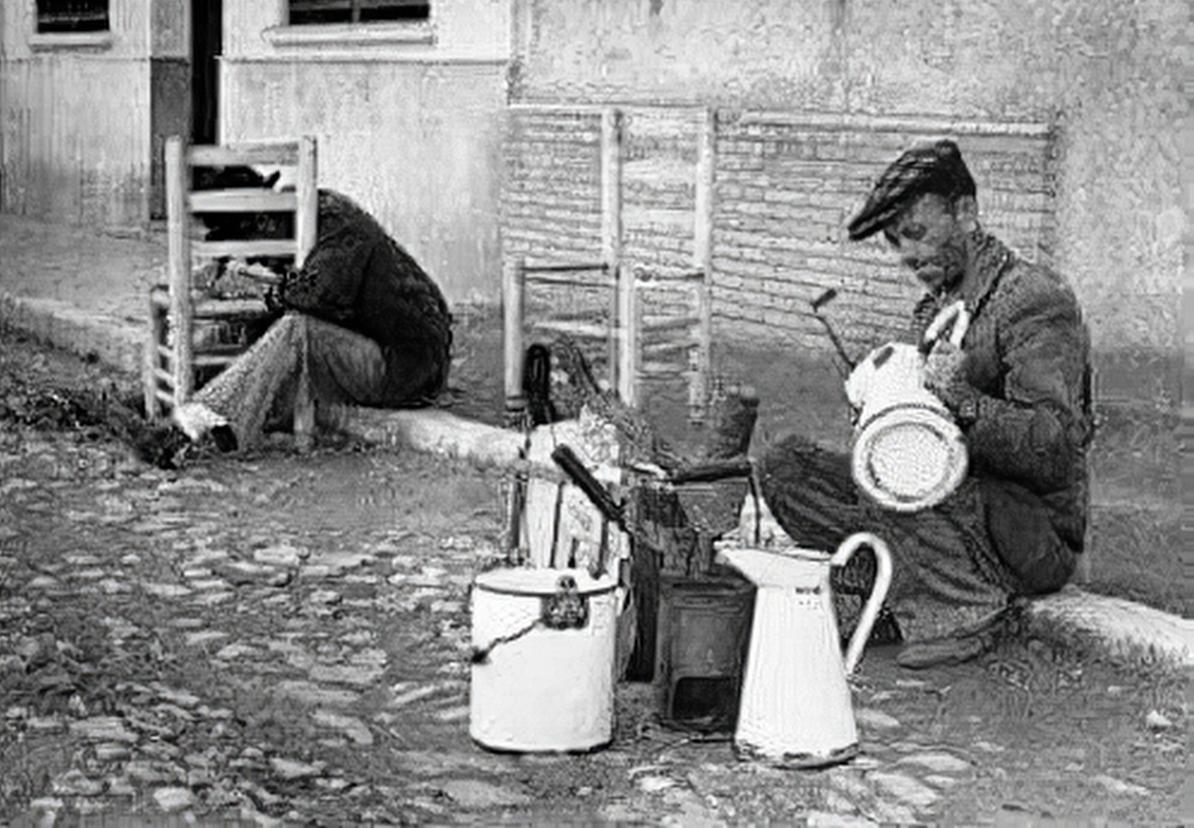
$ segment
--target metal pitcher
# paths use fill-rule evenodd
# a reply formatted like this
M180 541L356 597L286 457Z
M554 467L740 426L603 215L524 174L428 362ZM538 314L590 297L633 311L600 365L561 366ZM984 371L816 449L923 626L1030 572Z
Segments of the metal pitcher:
M858 737L847 678L857 665L891 581L891 561L887 545L871 533L856 533L847 538L832 555L814 550L786 547L769 549L730 543L718 546L721 560L737 569L757 586L753 623L733 748L741 758L756 758L783 767L812 768L848 760L858 753ZM844 565L861 546L873 548L877 561L875 583L843 657L830 586L830 568Z

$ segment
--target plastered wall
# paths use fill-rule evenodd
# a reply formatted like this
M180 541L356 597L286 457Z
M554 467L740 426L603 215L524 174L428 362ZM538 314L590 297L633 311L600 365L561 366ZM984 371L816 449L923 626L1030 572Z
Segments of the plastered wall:
M367 207L440 283L451 301L497 301L500 271L497 218L500 171L500 133L510 35L508 0L435 0L430 25L396 33L393 40L296 42L286 36L284 4L226 0L224 26L226 37L221 72L221 138L226 141L262 139L308 133L319 140L319 177L321 185L341 190Z
M152 188L154 114L150 94L158 80L179 75L173 67L186 59L185 0L111 0L109 35L101 40L83 43L59 42L36 37L33 0L14 0L0 4L4 42L0 65L0 157L4 209L16 213L100 226L142 225L149 217ZM173 129L186 113L157 117L158 131Z
M753 0L730 4L685 0L641 0L613 3L596 0L520 0L515 18L516 101L682 103L799 111L1056 124L1058 131L1056 193L1057 244L1054 261L1078 290L1104 363L1102 394L1135 398L1176 398L1179 290L1185 215L1180 193L1180 126L1189 106L1181 85L1183 42L1189 23L1188 4L1174 0L1063 0L1047 3L1019 0L887 2L883 0Z

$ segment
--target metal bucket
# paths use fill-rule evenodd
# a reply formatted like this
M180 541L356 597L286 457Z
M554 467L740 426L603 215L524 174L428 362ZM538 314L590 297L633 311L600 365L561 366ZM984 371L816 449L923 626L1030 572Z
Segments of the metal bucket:
M608 744L612 740L615 678L616 581L609 575L593 579L586 570L508 568L481 573L474 581L471 600L473 656L470 693L470 735L479 745L492 750L520 752L556 752L589 750Z

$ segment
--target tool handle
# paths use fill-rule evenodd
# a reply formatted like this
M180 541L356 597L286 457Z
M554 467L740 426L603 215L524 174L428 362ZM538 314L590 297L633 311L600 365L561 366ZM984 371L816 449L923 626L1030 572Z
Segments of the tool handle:
M749 477L753 470L753 463L749 458L740 457L711 461L678 469L671 474L668 479L670 483L679 484L697 482L707 482L740 477Z
M811 301L811 305L814 311L819 311L821 307L836 298L838 291L834 288L828 288Z
M862 651L868 641L872 627L890 586L892 568L890 552L885 542L872 533L860 532L849 536L838 548L830 560L831 566L844 566L856 550L863 546L868 546L873 550L876 557L876 574L871 593L864 607L855 630L848 645L844 660L844 668L847 675L853 672L861 657Z
M605 517L625 529L625 519L622 505L615 501L608 491L589 471L573 450L568 445L559 445L552 453L552 459Z

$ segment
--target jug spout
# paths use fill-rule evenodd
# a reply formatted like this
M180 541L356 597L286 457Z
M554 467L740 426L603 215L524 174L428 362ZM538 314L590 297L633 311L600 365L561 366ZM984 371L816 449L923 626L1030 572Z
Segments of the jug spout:
M776 549L772 550L741 546L722 545L719 550L719 560L733 567L758 587L780 587L793 589L812 590L819 588L823 579L827 576L830 562L829 556L820 552L795 548Z

